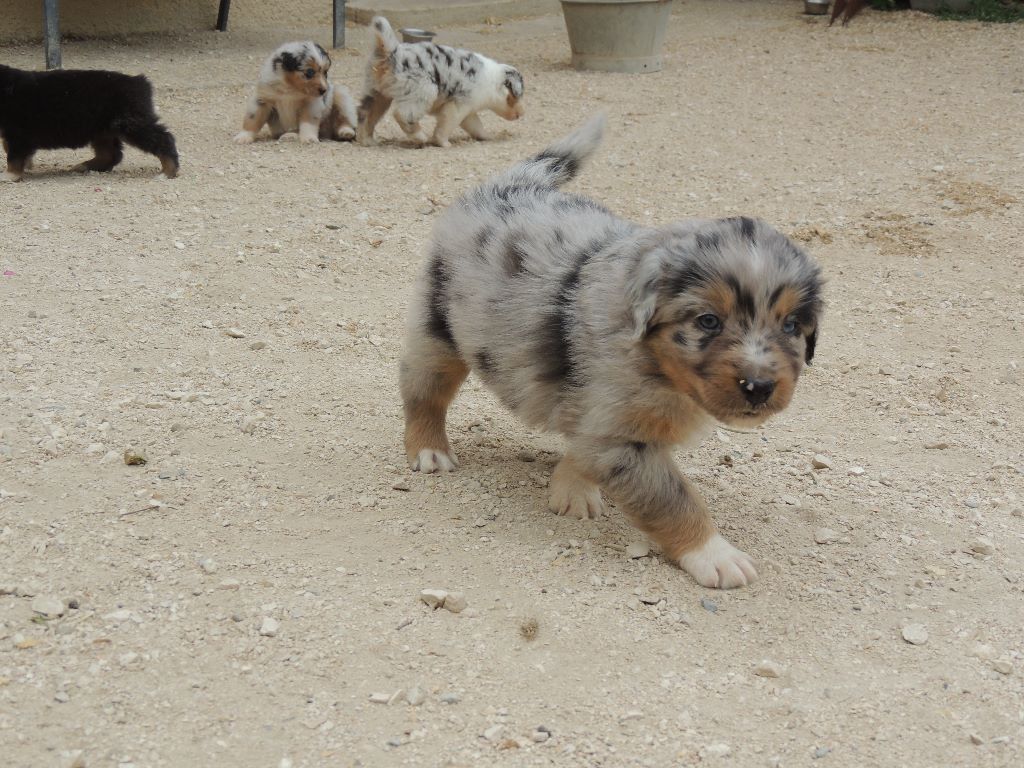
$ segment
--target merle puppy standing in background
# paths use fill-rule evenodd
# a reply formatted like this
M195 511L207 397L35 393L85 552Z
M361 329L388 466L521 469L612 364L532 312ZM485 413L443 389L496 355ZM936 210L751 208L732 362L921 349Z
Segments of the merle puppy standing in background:
M431 141L439 147L448 147L450 137L459 125L475 140L485 139L483 124L478 112L489 109L510 122L524 115L524 83L522 75L515 67L497 62L479 53L431 43L401 43L386 18L377 16L371 21L376 40L368 58L364 94L359 109L357 139L362 145L373 145L375 126L394 103L394 117L405 134L414 142L423 145L429 140L419 121L427 115L436 115L436 123Z
M79 148L91 144L96 156L74 167L74 171L108 171L121 162L124 142L159 158L164 176L172 178L178 174L179 162L174 137L158 120L153 104L151 84L146 77L99 70L60 70L45 72L26 71L0 65L0 133L7 158L7 168L0 180L20 181L35 152L41 149Z

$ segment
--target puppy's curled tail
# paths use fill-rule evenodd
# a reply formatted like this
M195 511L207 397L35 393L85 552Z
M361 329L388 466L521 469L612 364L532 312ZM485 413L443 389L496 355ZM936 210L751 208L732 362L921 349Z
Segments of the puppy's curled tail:
M583 163L596 149L601 141L606 123L606 116L601 113L590 119L571 133L551 145L536 155L514 166L499 177L499 182L513 185L555 187L559 187L567 183L577 175Z
M371 24L375 32L376 38L375 54L382 58L389 56L398 46L400 42L387 19L382 16L377 16L372 19Z

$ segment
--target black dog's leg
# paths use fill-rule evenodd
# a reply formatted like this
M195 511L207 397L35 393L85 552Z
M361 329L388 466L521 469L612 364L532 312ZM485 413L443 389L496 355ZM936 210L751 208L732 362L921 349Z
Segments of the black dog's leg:
M107 172L120 163L123 157L122 144L121 140L115 135L102 135L90 142L96 156L74 167L73 171L82 172L90 171Z
M6 172L0 177L0 181L21 181L25 170L31 163L32 156L35 152L35 147L30 144L14 139L9 139L5 137L3 143L7 161Z
M179 160L173 135L161 124L155 120L150 122L130 122L120 126L122 138L128 143L143 151L156 156L160 161L164 175L168 178L173 178L177 175L179 168Z

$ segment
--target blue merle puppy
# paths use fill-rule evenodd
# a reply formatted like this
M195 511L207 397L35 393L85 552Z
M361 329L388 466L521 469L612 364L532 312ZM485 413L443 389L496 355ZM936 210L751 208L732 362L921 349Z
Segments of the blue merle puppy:
M602 490L676 563L706 587L730 588L749 584L757 575L751 558L719 534L701 497L681 473L672 456L674 447L698 437L716 422L746 427L760 424L789 405L801 368L813 358L821 309L819 269L804 252L768 224L748 217L682 221L655 229L625 221L589 198L559 192L598 145L604 125L600 118L466 194L448 209L435 228L423 278L415 292L399 376L405 416L405 448L412 470L448 472L458 466L444 429L447 409L470 370L530 426L563 433L568 449L551 476L549 506L555 513L587 519L603 512Z
M355 137L356 109L346 88L329 80L328 75L332 62L326 50L312 40L282 44L263 61L255 90L248 101L241 131L235 137L236 143L252 144L266 124L272 138L278 139L286 133L297 132L302 143L317 143L322 140L348 141Z
M0 176L1 181L21 181L36 152L41 149L79 148L90 144L96 156L74 167L74 171L109 171L122 161L124 142L157 157L166 178L175 178L180 167L174 137L159 121L153 105L153 88L146 77L99 70L58 70L45 72L27 71L0 65L0 133L7 160L6 172Z
M452 134L459 125L474 139L483 140L485 136L479 110L490 110L507 120L516 120L524 114L523 98L524 86L522 75L514 67L496 62L478 53L430 43L400 43L386 18L376 16L371 23L377 38L368 60L365 93L360 105L357 141L371 146L376 125L394 103L394 117L404 133L419 145L429 141L419 121L427 114L437 116L432 142L441 147L447 147Z

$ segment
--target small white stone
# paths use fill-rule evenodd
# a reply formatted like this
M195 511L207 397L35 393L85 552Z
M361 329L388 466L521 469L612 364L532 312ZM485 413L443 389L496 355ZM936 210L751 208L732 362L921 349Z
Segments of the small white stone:
M853 466L849 468L848 472L851 476L855 476L857 477L862 476L867 472L864 468L860 466Z
M722 743L711 744L702 749L705 756L713 758L725 757L731 754L731 748L728 744Z
M47 618L57 618L64 614L66 609L63 601L55 597L49 596L38 596L31 602L31 610L37 614Z
M780 500L785 504L790 506L800 507L800 502L798 498L794 496L786 494L780 495Z
M495 724L486 729L483 733L484 740L485 739L492 742L496 741L501 737L504 727L502 724Z
M230 327L224 330L224 334L230 337L240 339L245 338L246 334L238 328Z
M815 454L811 461L812 467L816 469L832 469L833 465L832 459L822 454Z
M626 556L631 559L637 559L649 556L650 548L646 542L633 542L626 547Z
M131 613L129 609L119 609L103 616L103 619L110 621L125 621L131 618Z
M914 645L923 645L928 642L929 636L927 630L922 624L908 624L902 628L902 637L908 643Z
M1001 674L1006 675L1010 675L1013 670L1013 665L1008 659L999 659L992 662L992 667Z
M69 695L64 691L57 691L54 696L55 701L62 703L66 703L70 701Z
M425 589L420 592L420 600L426 604L432 609L436 609L442 606L448 596L448 591L440 589Z
M767 659L761 661L754 669L754 674L761 677L770 678L779 678L783 673L783 668L777 663Z
M279 628L279 622L271 617L263 617L263 618L258 631L261 636L270 637L274 637L277 635Z
M409 690L406 696L407 703L412 706L420 706L425 700L426 696L422 689L418 686L415 686Z
M203 557L198 560L198 567L206 574L215 574L218 568L217 563L211 558L207 557Z
M369 702L377 704L387 704L390 699L392 694L385 693L381 692L374 692L369 695Z
M269 345L267 341L261 340L254 340L249 345L250 350L258 351L267 348Z
M988 537L979 536L973 540L970 546L972 552L982 555L992 555L995 551L995 545Z
M537 730L532 733L530 737L533 742L537 743L541 743L545 742L549 739L551 734L545 730Z
M839 534L835 531L826 527L818 528L814 533L814 541L818 544L830 544L836 542L839 538Z
M970 655L984 661L988 661L994 659L997 654L995 649L990 645L982 643L977 643L971 648Z
M449 592L443 602L443 608L453 613L461 613L467 606L467 599L463 592Z

